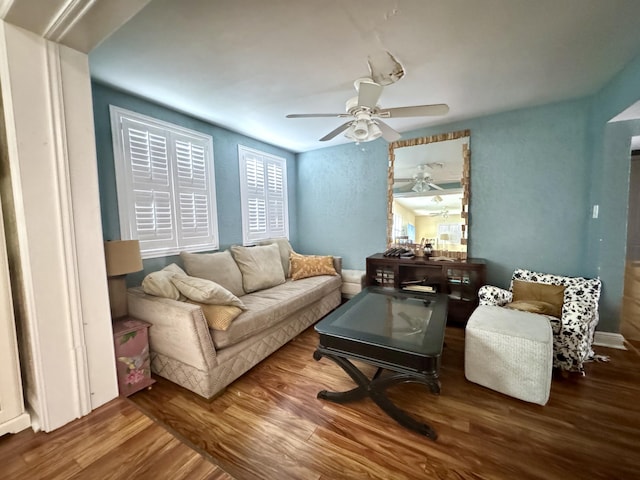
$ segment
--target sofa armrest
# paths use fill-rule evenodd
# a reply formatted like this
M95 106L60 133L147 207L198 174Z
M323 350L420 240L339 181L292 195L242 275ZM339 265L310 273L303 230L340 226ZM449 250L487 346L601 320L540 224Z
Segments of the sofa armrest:
M150 348L152 352L164 355L200 370L207 371L216 364L216 353L206 320L201 308L197 305L165 298L157 297L145 294L140 287L128 289L128 307L130 316L149 322L152 326L149 331Z
M341 275L342 271L342 257L338 256L333 256L333 265L338 275Z
M501 288L489 285L485 285L480 288L478 293L480 305L499 306L503 306L511 302L513 297L512 292Z

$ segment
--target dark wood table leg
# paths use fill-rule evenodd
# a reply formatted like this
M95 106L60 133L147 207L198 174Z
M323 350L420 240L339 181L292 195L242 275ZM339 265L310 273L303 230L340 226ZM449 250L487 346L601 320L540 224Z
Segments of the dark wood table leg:
M393 385L412 382L426 385L433 394L440 394L440 384L436 375L429 377L421 377L404 373L399 373L384 377L380 376L382 369L378 370L370 381L356 366L347 359L318 349L314 352L313 356L316 361L320 360L323 356L329 358L341 367L357 384L356 388L343 392L331 392L323 390L318 393L317 398L328 400L337 403L344 403L361 399L368 396L388 415L398 423L404 427L435 440L437 436L436 432L428 425L416 420L399 408L387 397L385 390Z

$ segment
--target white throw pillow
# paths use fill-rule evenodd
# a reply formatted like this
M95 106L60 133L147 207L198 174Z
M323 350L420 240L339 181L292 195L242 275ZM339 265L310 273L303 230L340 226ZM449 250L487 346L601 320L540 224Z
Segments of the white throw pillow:
M280 251L277 243L265 246L256 246L252 247L234 246L230 247L233 256L242 274L243 287L245 292L249 293L279 285L285 282L285 278L280 256Z
M244 310L246 308L243 302L237 297L229 291L220 285L212 281L195 277L177 275L172 278L172 282L180 292L192 301L208 304L217 305L229 305L238 307Z
M150 273L143 279L142 286L144 292L151 295L178 300L184 300L184 297L177 288L170 280L176 275L187 275L177 264L173 263L158 271Z

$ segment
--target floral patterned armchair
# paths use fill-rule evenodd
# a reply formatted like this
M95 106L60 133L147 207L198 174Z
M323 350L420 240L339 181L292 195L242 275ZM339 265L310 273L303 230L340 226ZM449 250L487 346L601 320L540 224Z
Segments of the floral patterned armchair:
M560 285L565 286L561 318L545 315L550 321L553 331L554 350L553 366L563 370L584 373L583 363L596 357L591 347L595 330L599 320L598 305L601 289L601 279L588 279L580 277L570 277L534 272L522 269L516 269L513 274L509 291L493 286L481 286L479 293L480 305L504 306L512 301L513 282L516 280L551 285Z

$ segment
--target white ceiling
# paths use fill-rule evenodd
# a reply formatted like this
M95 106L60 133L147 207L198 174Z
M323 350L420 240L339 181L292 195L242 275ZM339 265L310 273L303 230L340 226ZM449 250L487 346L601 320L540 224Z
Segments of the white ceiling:
M252 137L298 152L349 141L341 135L323 144L317 140L345 121L337 118L305 119L285 119L287 113L341 113L347 100L354 95L353 80L369 74L367 59L391 51L407 72L401 80L385 88L380 101L382 108L446 102L451 107L448 116L440 118L389 119L387 123L401 132L432 125L591 94L597 91L640 51L640 36L637 32L640 4L638 0L287 0L152 0L144 9L90 53L91 74L97 80Z

